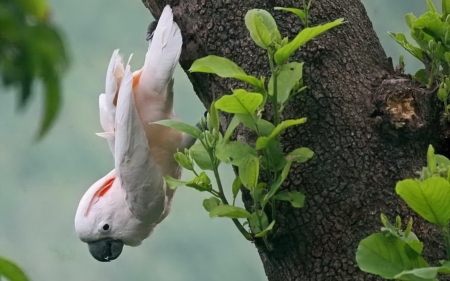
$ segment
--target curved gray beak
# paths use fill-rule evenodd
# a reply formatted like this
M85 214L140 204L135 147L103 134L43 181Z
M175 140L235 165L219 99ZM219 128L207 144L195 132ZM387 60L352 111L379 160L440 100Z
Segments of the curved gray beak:
M122 251L124 244L121 240L115 240L111 238L106 238L92 242L87 242L89 251L94 258L99 261L104 262L108 262L115 259L119 257Z

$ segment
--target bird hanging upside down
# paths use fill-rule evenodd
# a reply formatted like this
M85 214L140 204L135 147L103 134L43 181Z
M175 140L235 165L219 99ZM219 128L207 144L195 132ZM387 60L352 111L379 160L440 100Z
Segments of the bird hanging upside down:
M87 243L91 255L96 259L103 262L116 259L121 253L124 245L137 246L151 234L153 230L169 213L174 192L165 185L164 176L169 175L174 178L180 178L181 169L172 156L178 150L190 147L196 140L178 131L162 126L149 123L161 120L177 118L173 112L173 74L181 52L182 40L180 29L174 21L171 8L166 5L152 36L148 35L149 46L142 69L131 73L129 60L125 68L118 50L114 51L107 71L105 93L99 96L100 120L104 132L97 134L107 139L115 161L115 168L89 188L81 199L75 216L75 228L80 240Z

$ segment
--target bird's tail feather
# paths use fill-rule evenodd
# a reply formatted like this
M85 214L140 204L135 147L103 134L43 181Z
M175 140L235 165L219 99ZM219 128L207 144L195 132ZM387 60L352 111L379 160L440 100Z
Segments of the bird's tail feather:
M160 94L165 92L170 83L181 52L182 42L182 38L180 30L178 26L173 20L172 9L167 5L164 9L162 14L159 20L147 52L144 65L139 82L139 86L145 93L152 94Z

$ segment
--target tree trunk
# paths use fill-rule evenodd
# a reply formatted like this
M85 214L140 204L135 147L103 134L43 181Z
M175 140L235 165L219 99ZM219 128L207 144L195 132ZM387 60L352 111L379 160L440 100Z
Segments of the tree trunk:
M283 150L288 151L305 145L316 152L312 161L294 167L284 187L289 190L298 190L306 195L306 207L294 210L289 204L280 204L276 221L277 228L271 240L275 251L267 252L263 244L256 244L269 280L377 280L374 276L361 272L356 265L355 254L359 241L380 228L380 213L385 213L392 219L397 215L407 218L412 214L400 201L394 190L397 181L414 175L424 164L428 144L439 145L441 141L439 124L440 110L434 94L428 92L405 76L396 77L375 33L363 6L359 0L314 0L310 20L311 25L321 24L343 17L348 23L322 35L301 49L292 60L305 62L304 81L308 89L292 100L284 112L284 119L308 117L307 124L290 129L282 135ZM184 44L180 62L186 72L194 60L210 54L226 57L238 63L246 72L255 76L267 75L269 69L264 51L254 45L244 24L245 11L254 8L263 8L273 14L283 35L292 38L302 28L298 19L289 13L272 10L275 6L300 7L302 1L283 0L171 0L142 0L154 15L159 15L166 3L170 4L183 34ZM197 94L205 105L240 86L236 81L203 74L191 74L187 72ZM436 242L442 238L417 217L413 229L424 242L429 262L445 258L445 252ZM242 139L250 141L245 132L240 132Z

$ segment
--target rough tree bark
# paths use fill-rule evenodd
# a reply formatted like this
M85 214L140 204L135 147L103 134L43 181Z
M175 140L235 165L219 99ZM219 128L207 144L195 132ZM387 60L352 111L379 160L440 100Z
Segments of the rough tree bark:
M405 76L395 76L363 6L359 0L314 0L310 20L313 26L343 17L348 23L332 30L309 43L292 58L297 61L305 61L305 80L308 90L294 99L284 113L283 118L308 117L307 124L287 131L282 137L285 152L306 145L315 151L314 159L293 169L284 188L303 192L306 196L306 207L299 210L291 208L288 204L281 204L276 220L278 227L271 240L274 245L274 252L267 252L264 246L256 243L269 281L300 280L378 280L373 276L360 272L355 262L355 254L359 240L380 229L380 213L387 213L391 219L398 214L408 218L411 214L394 193L396 181L411 176L425 164L425 155L428 144L441 145L438 104L434 96ZM291 38L302 28L298 19L285 13L272 11L274 6L299 7L302 1L284 0L142 0L157 18L165 4L170 4L183 34L184 46L180 61L182 68L187 70L195 59L211 54L224 56L238 63L246 72L256 76L267 75L266 54L253 44L244 24L244 17L247 10L254 8L265 8L275 16L282 34ZM217 78L212 75L187 73L198 96L205 105L239 86L235 81ZM426 254L432 262L444 257L444 252L429 226L417 218L414 229L427 246ZM244 131L239 133L242 139L251 141Z

